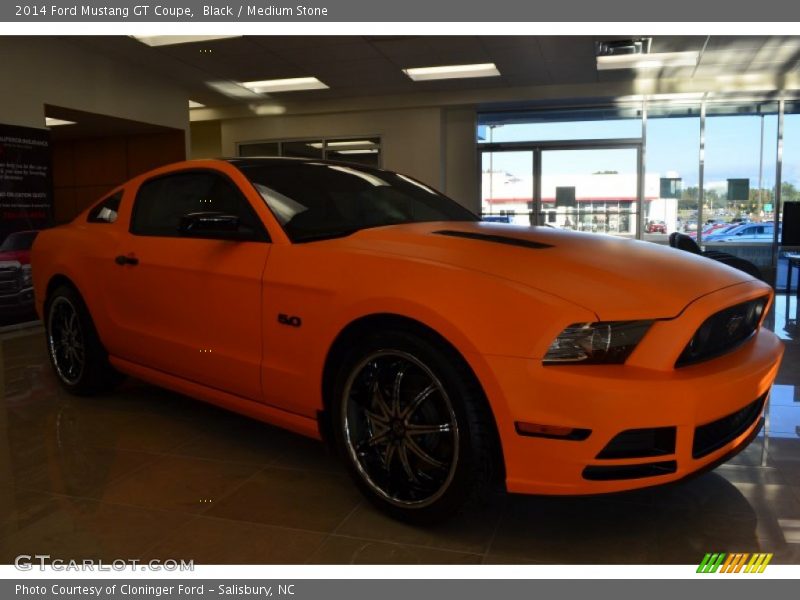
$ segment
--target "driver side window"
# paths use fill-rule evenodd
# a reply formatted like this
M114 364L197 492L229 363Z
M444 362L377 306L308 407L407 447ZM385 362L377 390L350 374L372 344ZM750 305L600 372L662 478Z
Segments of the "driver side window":
M239 217L239 231L256 234L258 239L267 239L265 230L257 215L237 187L230 181L220 174L209 171L192 171L158 177L143 183L138 190L132 216L130 232L136 235L172 237L180 237L179 227L182 217L190 213L213 212Z

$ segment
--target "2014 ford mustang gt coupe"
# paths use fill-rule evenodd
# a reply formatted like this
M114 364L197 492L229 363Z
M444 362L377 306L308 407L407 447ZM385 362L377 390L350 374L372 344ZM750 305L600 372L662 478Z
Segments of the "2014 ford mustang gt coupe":
M41 232L33 248L33 273L38 312L43 316L51 364L64 388L79 395L106 392L126 374L327 442L339 451L358 486L369 499L396 517L423 522L443 518L459 504L501 486L510 492L563 495L605 493L668 483L713 466L743 449L758 432L766 400L782 356L782 344L762 323L772 300L771 288L741 272L702 257L644 242L546 228L484 223L460 205L412 178L379 169L313 160L246 158L181 162L134 178L65 225Z

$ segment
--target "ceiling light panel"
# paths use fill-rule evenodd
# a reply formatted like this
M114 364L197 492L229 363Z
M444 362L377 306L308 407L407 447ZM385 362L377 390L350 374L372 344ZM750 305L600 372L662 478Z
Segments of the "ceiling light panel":
M494 63L481 63L476 64L424 67L403 69L403 72L410 78L415 81L438 80L449 79L472 78L491 77L500 75L499 71Z
M328 86L315 77L301 77L299 78L279 79L245 82L241 84L252 91L258 93L270 93L324 89L328 89Z
M72 121L54 118L46 117L45 122L46 127L64 126L69 125L73 125L77 122Z
M693 51L687 52L674 52L643 54L600 56L596 58L598 70L631 69L653 69L671 67L696 66L700 53Z

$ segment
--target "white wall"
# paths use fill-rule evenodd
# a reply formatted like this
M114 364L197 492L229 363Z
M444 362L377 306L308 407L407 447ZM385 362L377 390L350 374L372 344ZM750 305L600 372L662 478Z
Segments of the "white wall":
M128 65L123 61L115 61L95 52L90 52L67 40L48 37L23 37L5 36L0 38L2 92L0 96L0 122L8 124L44 128L44 105L48 104L175 128L188 129L187 93L166 78L153 75L142 68Z
M434 107L389 110L373 110L324 114L280 115L221 120L221 142L219 155L236 156L236 143L246 142L326 137L380 136L382 145L382 167L412 176L444 192L471 209L478 210L475 146L475 111L468 109L451 110ZM214 154L205 137L204 142L192 147L192 156L199 156L198 151Z
M444 133L443 174L444 182L443 191L448 195L476 213L480 213L480 199L479 195L480 171L476 142L477 113L473 108L445 109L443 116Z
M257 117L222 121L222 155L236 156L236 142L275 140L296 138L372 136L376 135L381 137L384 167L411 175L430 185L440 187L441 110L433 108L403 110L352 112L347 113Z

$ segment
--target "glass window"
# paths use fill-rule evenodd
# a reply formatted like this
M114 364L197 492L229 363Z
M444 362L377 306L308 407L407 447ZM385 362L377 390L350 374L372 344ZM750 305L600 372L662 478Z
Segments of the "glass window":
M712 227L702 235L703 244L714 249L721 249L756 264L764 273L767 279L771 280L773 229L748 226L735 230L724 230L725 223L768 224L773 222L776 160L777 120L778 105L774 102L744 103L710 103L706 105L703 221Z
M113 223L117 220L120 203L123 195L122 191L120 191L98 203L90 212L88 216L87 221L91 223Z
M776 279L776 288L786 290L788 282L788 260L785 256L787 252L796 253L800 247L800 241L795 243L796 236L800 234L800 102L786 102L784 110L781 199L783 206L779 218L781 226L779 238L779 244L786 237L787 245L779 249ZM800 276L795 268L791 288L792 292L797 289ZM784 227L783 219L787 219L788 226Z
M641 109L637 107L616 107L488 113L479 114L478 129L478 143L587 139L641 138Z
M313 159L324 159L341 162L353 163L371 167L379 168L381 164L381 142L379 137L371 136L349 138L309 140L286 140L266 142L247 142L238 144L238 155L242 157L267 157L276 156Z
M700 102L693 104L655 103L648 106L644 200L644 239L667 244L669 234L676 231L695 237L697 233L699 182Z
M260 156L267 157L280 156L280 147L278 142L257 142L253 143L243 143L239 144L238 149L239 156L246 157L255 157Z
M300 242L344 236L366 228L404 223L434 221L474 221L478 218L463 207L429 187L406 176L385 171L360 167L309 162L271 164L265 163L236 164L253 183L292 241Z
M321 139L317 141L287 141L281 143L281 155L287 157L301 158L322 159L324 155L324 143Z
M481 212L483 220L510 223L521 225L530 225L533 199L533 151L511 151L491 152L483 151L482 156Z
M380 167L380 140L377 138L356 138L354 139L333 139L325 141L325 158L331 160L361 164L367 166L376 167Z
M191 213L204 212L215 212L239 217L240 231L255 234L263 231L263 226L243 195L231 182L220 174L206 171L202 172L188 172L159 177L145 182L138 191L132 217L131 232L138 235L144 235L174 237L180 236L179 227L182 217Z
M637 148L598 148L571 150L542 150L541 202L546 221L560 228L633 237L636 231L637 181Z

